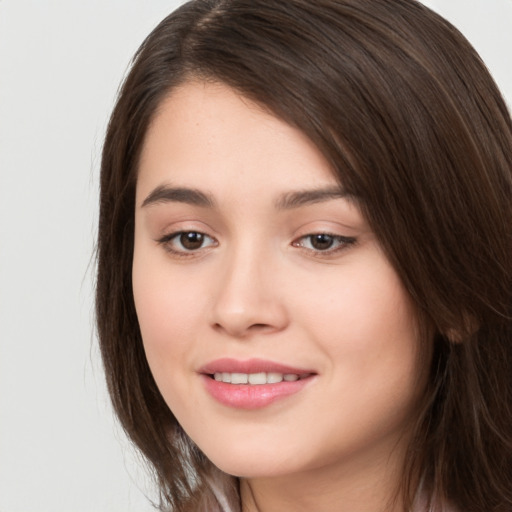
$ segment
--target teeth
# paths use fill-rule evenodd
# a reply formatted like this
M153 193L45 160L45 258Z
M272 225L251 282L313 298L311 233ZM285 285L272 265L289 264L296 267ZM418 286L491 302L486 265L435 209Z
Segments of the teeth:
M248 380L249 384L258 385L265 384L267 381L267 377L266 375L263 371L262 373L250 374L248 376Z
M283 374L271 372L270 371L267 375L267 382L270 383L278 383L282 381L283 379Z
M221 382L235 384L247 384L254 385L273 384L283 382L281 381L291 382L299 380L300 376L296 374L284 374L273 372L267 373L263 372L251 374L241 373L236 373L220 372L214 374L214 380Z
M238 373L232 373L231 376L230 382L233 384L247 384L248 382L248 374Z

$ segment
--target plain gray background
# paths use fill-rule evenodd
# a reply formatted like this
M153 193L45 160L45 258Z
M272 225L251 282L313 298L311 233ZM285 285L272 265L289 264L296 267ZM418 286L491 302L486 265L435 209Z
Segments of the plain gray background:
M120 81L136 48L151 29L181 2L177 0L0 0L0 512L143 512L153 510L143 494L154 495L144 471L113 418L104 386L93 327L93 253L97 208L99 156L106 123ZM425 0L462 30L479 51L512 105L512 0Z

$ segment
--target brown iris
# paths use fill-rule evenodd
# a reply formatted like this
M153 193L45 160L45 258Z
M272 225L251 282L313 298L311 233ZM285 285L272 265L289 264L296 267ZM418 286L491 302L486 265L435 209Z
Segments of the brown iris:
M204 242L204 234L196 232L185 232L180 234L179 239L180 242L183 247L188 250L196 250L201 248Z
M332 235L324 234L316 234L310 236L310 241L311 245L314 249L322 251L331 248L334 242L334 238Z

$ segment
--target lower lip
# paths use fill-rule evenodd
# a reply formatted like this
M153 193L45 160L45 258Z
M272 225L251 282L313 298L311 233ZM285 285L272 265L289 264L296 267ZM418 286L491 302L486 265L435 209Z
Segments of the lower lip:
M240 409L252 410L265 407L277 401L299 392L311 381L313 376L290 382L284 381L279 383L271 384L252 385L244 384L236 385L217 381L207 375L202 375L206 389L212 397L222 404L229 407Z

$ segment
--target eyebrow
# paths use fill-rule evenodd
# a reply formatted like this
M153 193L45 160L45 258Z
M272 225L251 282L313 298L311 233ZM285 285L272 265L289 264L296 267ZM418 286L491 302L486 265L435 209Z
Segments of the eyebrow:
M301 207L302 206L337 199L354 199L354 195L349 193L339 186L325 188L290 192L285 194L276 201L276 208L280 210L287 210Z
M144 207L154 204L172 202L178 202L208 208L214 208L215 203L212 197L196 189L181 187L172 187L165 185L161 185L157 187L146 197L141 206Z
M206 208L215 208L215 202L212 196L196 189L184 187L174 187L166 185L159 185L148 195L142 203L141 207L162 203L175 202L183 203ZM336 186L326 188L288 192L279 197L275 204L276 209L281 210L291 210L306 205L337 199L354 199L354 195L347 193L342 187Z

